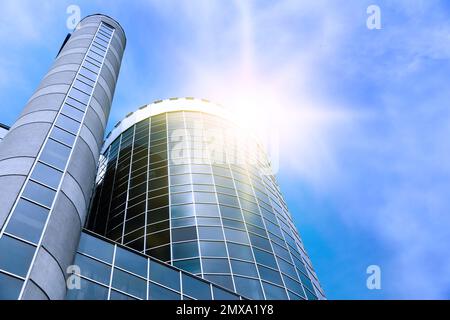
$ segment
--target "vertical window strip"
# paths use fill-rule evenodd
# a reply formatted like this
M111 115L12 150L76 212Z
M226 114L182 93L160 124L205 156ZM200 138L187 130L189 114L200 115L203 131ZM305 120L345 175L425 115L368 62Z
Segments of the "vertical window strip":
M0 233L0 240L4 235L6 230L13 216L15 216L15 211L20 200L24 192L29 184L31 175L33 175L35 169L44 151L48 146L48 141L55 141L50 138L52 131L60 117L64 105L77 80L77 76L81 70L83 64L91 48L93 40L89 47L89 48L83 59L83 60L64 100L57 114L36 158L31 170L26 179L10 213ZM22 297L24 290L29 278L31 269L37 255L38 249L41 246L43 234L44 234L50 217L52 213L57 193L60 189L64 174L62 174L59 180L57 191L53 196L51 200L50 210L47 215L45 222L40 234L40 239L37 244L33 243L34 251L33 257L27 268L28 270L19 295L18 300ZM69 153L65 160L64 169L62 172L66 171L70 159L74 149L69 148ZM76 134L75 139L77 138L81 129L81 125L84 121L85 113ZM28 243L28 242L16 236L13 237L23 242ZM102 24L101 22L95 34L97 34ZM90 96L86 105L87 107L92 96ZM97 78L95 82L97 82L99 74ZM110 42L108 44L109 47Z

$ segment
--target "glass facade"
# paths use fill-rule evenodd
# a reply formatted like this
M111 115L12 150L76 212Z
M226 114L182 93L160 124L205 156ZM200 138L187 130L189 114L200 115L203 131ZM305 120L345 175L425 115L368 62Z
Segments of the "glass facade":
M79 247L75 258L74 265L79 266L71 277L75 277L74 283L78 281L78 286L69 289L66 298L70 300L194 300L241 300L240 296L228 290L154 259L94 235L88 232L82 232ZM9 286L14 287L14 283L10 282Z
M224 117L208 112L208 103L198 101L205 106L205 111L193 111L183 107L183 100L179 99L180 110L168 112L159 112L135 121L129 119L126 127L120 124L113 131L115 138L107 140L100 163L95 192L87 224L87 228L118 243L143 253L217 284L249 299L312 299L323 298L323 293L275 179L266 169L271 168L263 149L252 136ZM159 102L158 108L164 110L164 103Z

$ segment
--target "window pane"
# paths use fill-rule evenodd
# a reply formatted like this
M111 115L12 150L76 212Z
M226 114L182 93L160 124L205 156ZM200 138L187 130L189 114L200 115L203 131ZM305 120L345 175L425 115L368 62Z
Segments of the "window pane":
M132 297L116 291L111 289L110 300L136 300L136 299Z
M157 262L150 260L150 279L163 285L179 291L180 289L180 279L179 272L171 268L165 266Z
M32 181L29 181L27 184L23 193L23 196L27 198L35 201L48 207L51 207L54 198L56 194L55 190L50 189Z
M182 205L178 206L171 206L171 216L172 218L185 217L194 216L194 206L192 205Z
M184 243L180 243L174 244L172 245L173 251L173 259L180 259L199 256L198 255L198 246L197 242L188 242Z
M122 268L147 278L147 259L134 253L124 249L120 247L117 247L116 252L115 265Z
M25 243L4 235L0 240L0 269L13 273L23 277L25 276L27 272L31 262L33 255L35 251L35 247L32 246ZM13 252L15 254L10 254Z
M85 233L82 233L80 240L78 251L82 252L100 259L106 262L112 263L113 251L114 249L113 245L90 235Z
M5 274L1 273L0 274L0 300L14 300L18 299L23 282L24 281L9 276Z
M239 296L221 289L215 286L213 286L214 301L215 300L239 300Z
M81 275L85 276L91 279L95 280L104 284L109 284L110 279L111 267L103 263L97 261L88 257L78 254L76 254L74 265L80 266Z
M46 144L42 153L40 159L45 162L62 170L64 170L66 164L69 156L71 149L53 140L49 139Z
M94 64L88 61L86 61L83 63L83 67L84 67L96 73L98 73L100 70L100 68Z
M100 55L92 51L89 51L88 56L96 60L101 62L103 60L103 56ZM100 39L98 37L96 40L98 43L106 45L106 43Z
M31 176L32 179L36 180L56 189L58 186L60 182L63 173L50 167L42 163L38 162L35 167Z
M76 135L80 126L80 123L72 119L61 114L60 114L56 122L56 125Z
M220 210L222 217L240 220L242 221L243 220L242 215L240 209L220 205Z
M69 93L69 96L85 104L88 104L90 96L87 94L73 87L72 88ZM83 67L82 69L84 69Z
M266 296L266 299L271 300L286 300L288 299L286 293L286 292L283 288L272 285L265 282L263 282L264 291Z
M257 236L253 234L249 233L249 235L251 242L252 245L266 250L271 251L271 246L269 240L266 239L262 237Z
M234 278L237 292L242 295L249 298L259 300L263 300L264 298L263 294L259 280L250 279L236 276Z
M231 275L208 274L207 274L204 274L204 278L209 281L220 286L228 289L234 291L234 288Z
M188 259L190 260L185 260L175 261L173 264L174 266L191 273L193 274L197 274L201 273L200 260L201 259Z
M192 240L197 239L197 231L195 226L193 227L188 227L172 229L172 242L183 241Z
M247 234L243 231L236 230L227 228L224 228L225 234L227 240L230 241L238 242L247 244L248 243L248 239Z
M225 244L222 242L211 242L201 241L200 244L201 251L201 255L205 257L227 257L227 254Z
M194 217L187 217L189 218L173 219L172 218L171 224L172 228L180 227L185 226L192 226L196 224L195 219Z
M75 140L75 135L72 134L57 127L54 127L50 136L50 137L55 139L66 144L70 146L72 146Z
M70 97L67 97L66 102L68 104L80 110L81 110L85 111L87 106L86 105ZM91 79L84 78L88 81Z
M152 283L150 283L149 286L149 300L179 300L181 299L180 294L167 289Z
M62 113L80 122L82 121L84 114L85 113L67 104L65 104L62 109Z
M260 276L263 279L272 282L276 284L283 285L280 274L279 272L262 266L258 265L258 268Z
M23 199L20 199L15 209L11 219L7 227L6 231L17 236L34 243L37 243L39 240L49 211L46 209Z
M217 217L221 216L219 214L219 208L217 205L213 204L196 204L195 207L197 216L202 216Z
M114 269L113 276L112 286L120 290L141 298L146 300L146 281L139 278L130 274L124 272L118 269Z
M96 81L97 77L97 74L83 67L80 70L80 74L84 76L93 81Z
M206 273L230 273L230 271L229 264L227 259L202 259L203 268L203 272Z
M221 222L219 218L197 218L197 220L199 225L214 226L221 226Z
M255 267L254 263L249 263L235 260L231 260L231 264L232 268L234 274L236 274L254 277L258 277L256 266Z
M189 192L187 193L171 194L171 203L175 205L178 204L183 204L192 203L193 201L193 196L192 192Z
M229 253L230 257L235 258L246 260L253 261L253 257L252 252L249 246L242 245L231 243L227 243Z
M204 282L187 275L187 274L182 273L183 289L183 294L185 294L197 299L202 300L210 300L211 298L211 294L210 285Z
M66 299L69 300L106 300L108 295L108 290L106 287L99 285L87 280L81 278L81 289L71 289L67 290L67 294Z
M223 232L221 227L198 227L199 237L200 239L211 240L223 240Z
M271 254L264 251L258 250L260 249L253 248L254 254L255 254L255 258L257 262L268 266L273 268L277 268L277 267L274 256Z

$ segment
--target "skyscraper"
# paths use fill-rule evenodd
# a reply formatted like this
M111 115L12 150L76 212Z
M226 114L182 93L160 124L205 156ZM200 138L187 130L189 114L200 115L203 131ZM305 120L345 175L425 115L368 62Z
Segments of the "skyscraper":
M53 64L0 145L0 299L63 299L66 294L66 269L72 263L88 208L100 150L118 76L126 41L124 32L118 23L105 15L92 15L83 19L63 45Z
M224 108L204 100L185 98L159 101L141 108L118 123L108 136L103 146L94 196L88 221L87 228L116 242L153 257L210 281L250 299L315 299L324 296L274 177L270 171L270 165L263 147L251 133L238 125Z
M241 126L223 107L205 100L190 98L174 98L156 101L129 114L103 139L126 42L125 33L119 24L109 17L96 14L83 19L72 34L65 40L52 66L12 127L0 126L0 299L231 299L323 299L324 295L277 184L263 145L258 138Z

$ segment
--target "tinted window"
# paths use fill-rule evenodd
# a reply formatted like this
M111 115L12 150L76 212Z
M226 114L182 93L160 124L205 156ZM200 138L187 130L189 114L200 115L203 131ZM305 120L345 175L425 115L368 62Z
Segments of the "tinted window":
M247 244L248 242L248 238L246 232L238 230L226 228L224 228L226 239L230 241L245 243Z
M174 262L173 265L181 269L191 273L193 274L197 274L201 273L200 263L200 259L196 258L198 259L193 259L177 261Z
M64 115L60 114L57 119L56 124L57 126L62 128L74 134L76 134L77 133L80 126L80 123Z
M215 300L239 300L239 298L238 296L234 294L221 289L215 286L213 286L214 301Z
M84 112L74 108L67 104L65 104L62 109L62 113L80 122L83 118L84 114ZM78 79L77 81L79 82Z
M149 299L152 300L180 300L180 294L152 283L150 283L149 286Z
M195 226L193 227L189 227L172 229L172 241L175 242L180 241L193 240L197 238L197 231Z
M185 217L194 216L194 206L192 205L182 205L178 206L171 206L171 216L172 218Z
M230 257L247 260L253 261L253 257L252 252L249 246L247 246L231 243L227 243L229 253Z
M70 152L70 148L67 147L53 140L49 139L46 144L42 153L40 159L45 162L62 170L64 169L68 159Z
M33 255L35 251L35 247L32 246L25 243L4 235L0 240L0 269L19 275L24 277L26 274L30 265ZM13 252L15 254L10 254Z
M58 186L62 176L62 172L61 172L50 167L44 164L38 162L35 167L31 176L32 179L36 180L56 189Z
M150 279L154 281L176 290L180 291L180 279L179 272L154 261L150 261Z
M227 259L202 259L203 268L203 272L206 273L230 273L230 271L229 264Z
M237 292L242 295L249 298L259 300L263 300L264 298L263 294L259 280L250 279L236 276L234 278Z
M225 244L222 242L210 242L202 241L201 243L200 241L201 254L202 256L211 257L227 257L227 254Z
M89 95L75 88L72 88L69 93L69 96L83 103L87 104L89 100ZM83 67L82 69L84 69Z
M2 273L0 273L0 300L15 300L18 298L23 282L24 281L14 278Z
M86 105L76 100L69 97L67 97L66 102L67 103L77 108L77 109L84 110L82 111L86 110ZM88 81L91 79L83 78Z
M117 266L147 278L147 259L134 253L119 247L118 246L116 250L115 265Z
M174 244L172 245L173 253L173 259L180 259L199 256L198 255L198 246L197 242L188 242L184 243L180 243Z
M20 199L15 209L6 231L10 233L32 242L37 243L39 240L49 211L42 207L23 199Z
M55 139L70 146L72 146L75 140L75 135L72 134L57 127L54 127L50 136Z
M183 287L183 294L185 294L197 299L202 300L210 300L211 296L210 285L202 281L196 279L183 273L182 275Z
M286 292L283 288L269 284L265 282L263 282L264 291L266 296L266 299L271 300L286 300L287 298Z
M100 259L107 262L111 263L112 261L114 246L109 243L94 237L85 233L82 233L80 240L78 251L85 253Z
M277 267L274 256L271 254L267 252L255 248L253 249L255 256L255 258L257 262L268 266L273 268L277 268Z
M141 298L144 299L146 298L146 287L147 289L146 281L135 276L122 271L114 268L112 286L120 290Z
M206 216L219 217L219 208L217 205L211 204L197 204L195 205L196 209L196 212L197 216Z
M132 297L122 293L115 291L116 290L111 290L110 296L110 300L136 300L136 299Z
M247 276L256 277L258 276L256 268L256 266L252 263L242 262L244 261L231 260L231 264L232 268L234 274L244 275Z
M23 193L23 196L27 198L35 201L39 203L48 207L51 207L54 198L56 193L54 190L50 189L32 181L29 181L27 184Z
M259 273L262 279L281 285L283 285L281 278L280 273L271 269L258 265L258 267Z
M189 218L173 219L172 218L171 224L173 228L185 226L194 225L196 224L195 219L194 217L187 217Z
M80 267L81 274L89 278L100 282L104 284L109 284L110 278L111 267L103 263L97 261L88 257L78 254L77 253L74 264Z
M234 288L232 280L231 275L227 275L209 274L205 274L204 277L207 280L215 284L220 285L220 286L228 289L234 291Z
M198 230L200 239L211 240L223 240L223 232L221 227L199 227Z
M108 295L108 289L105 287L84 279L80 279L81 283L81 289L72 289L67 290L67 299L70 300L106 300Z

